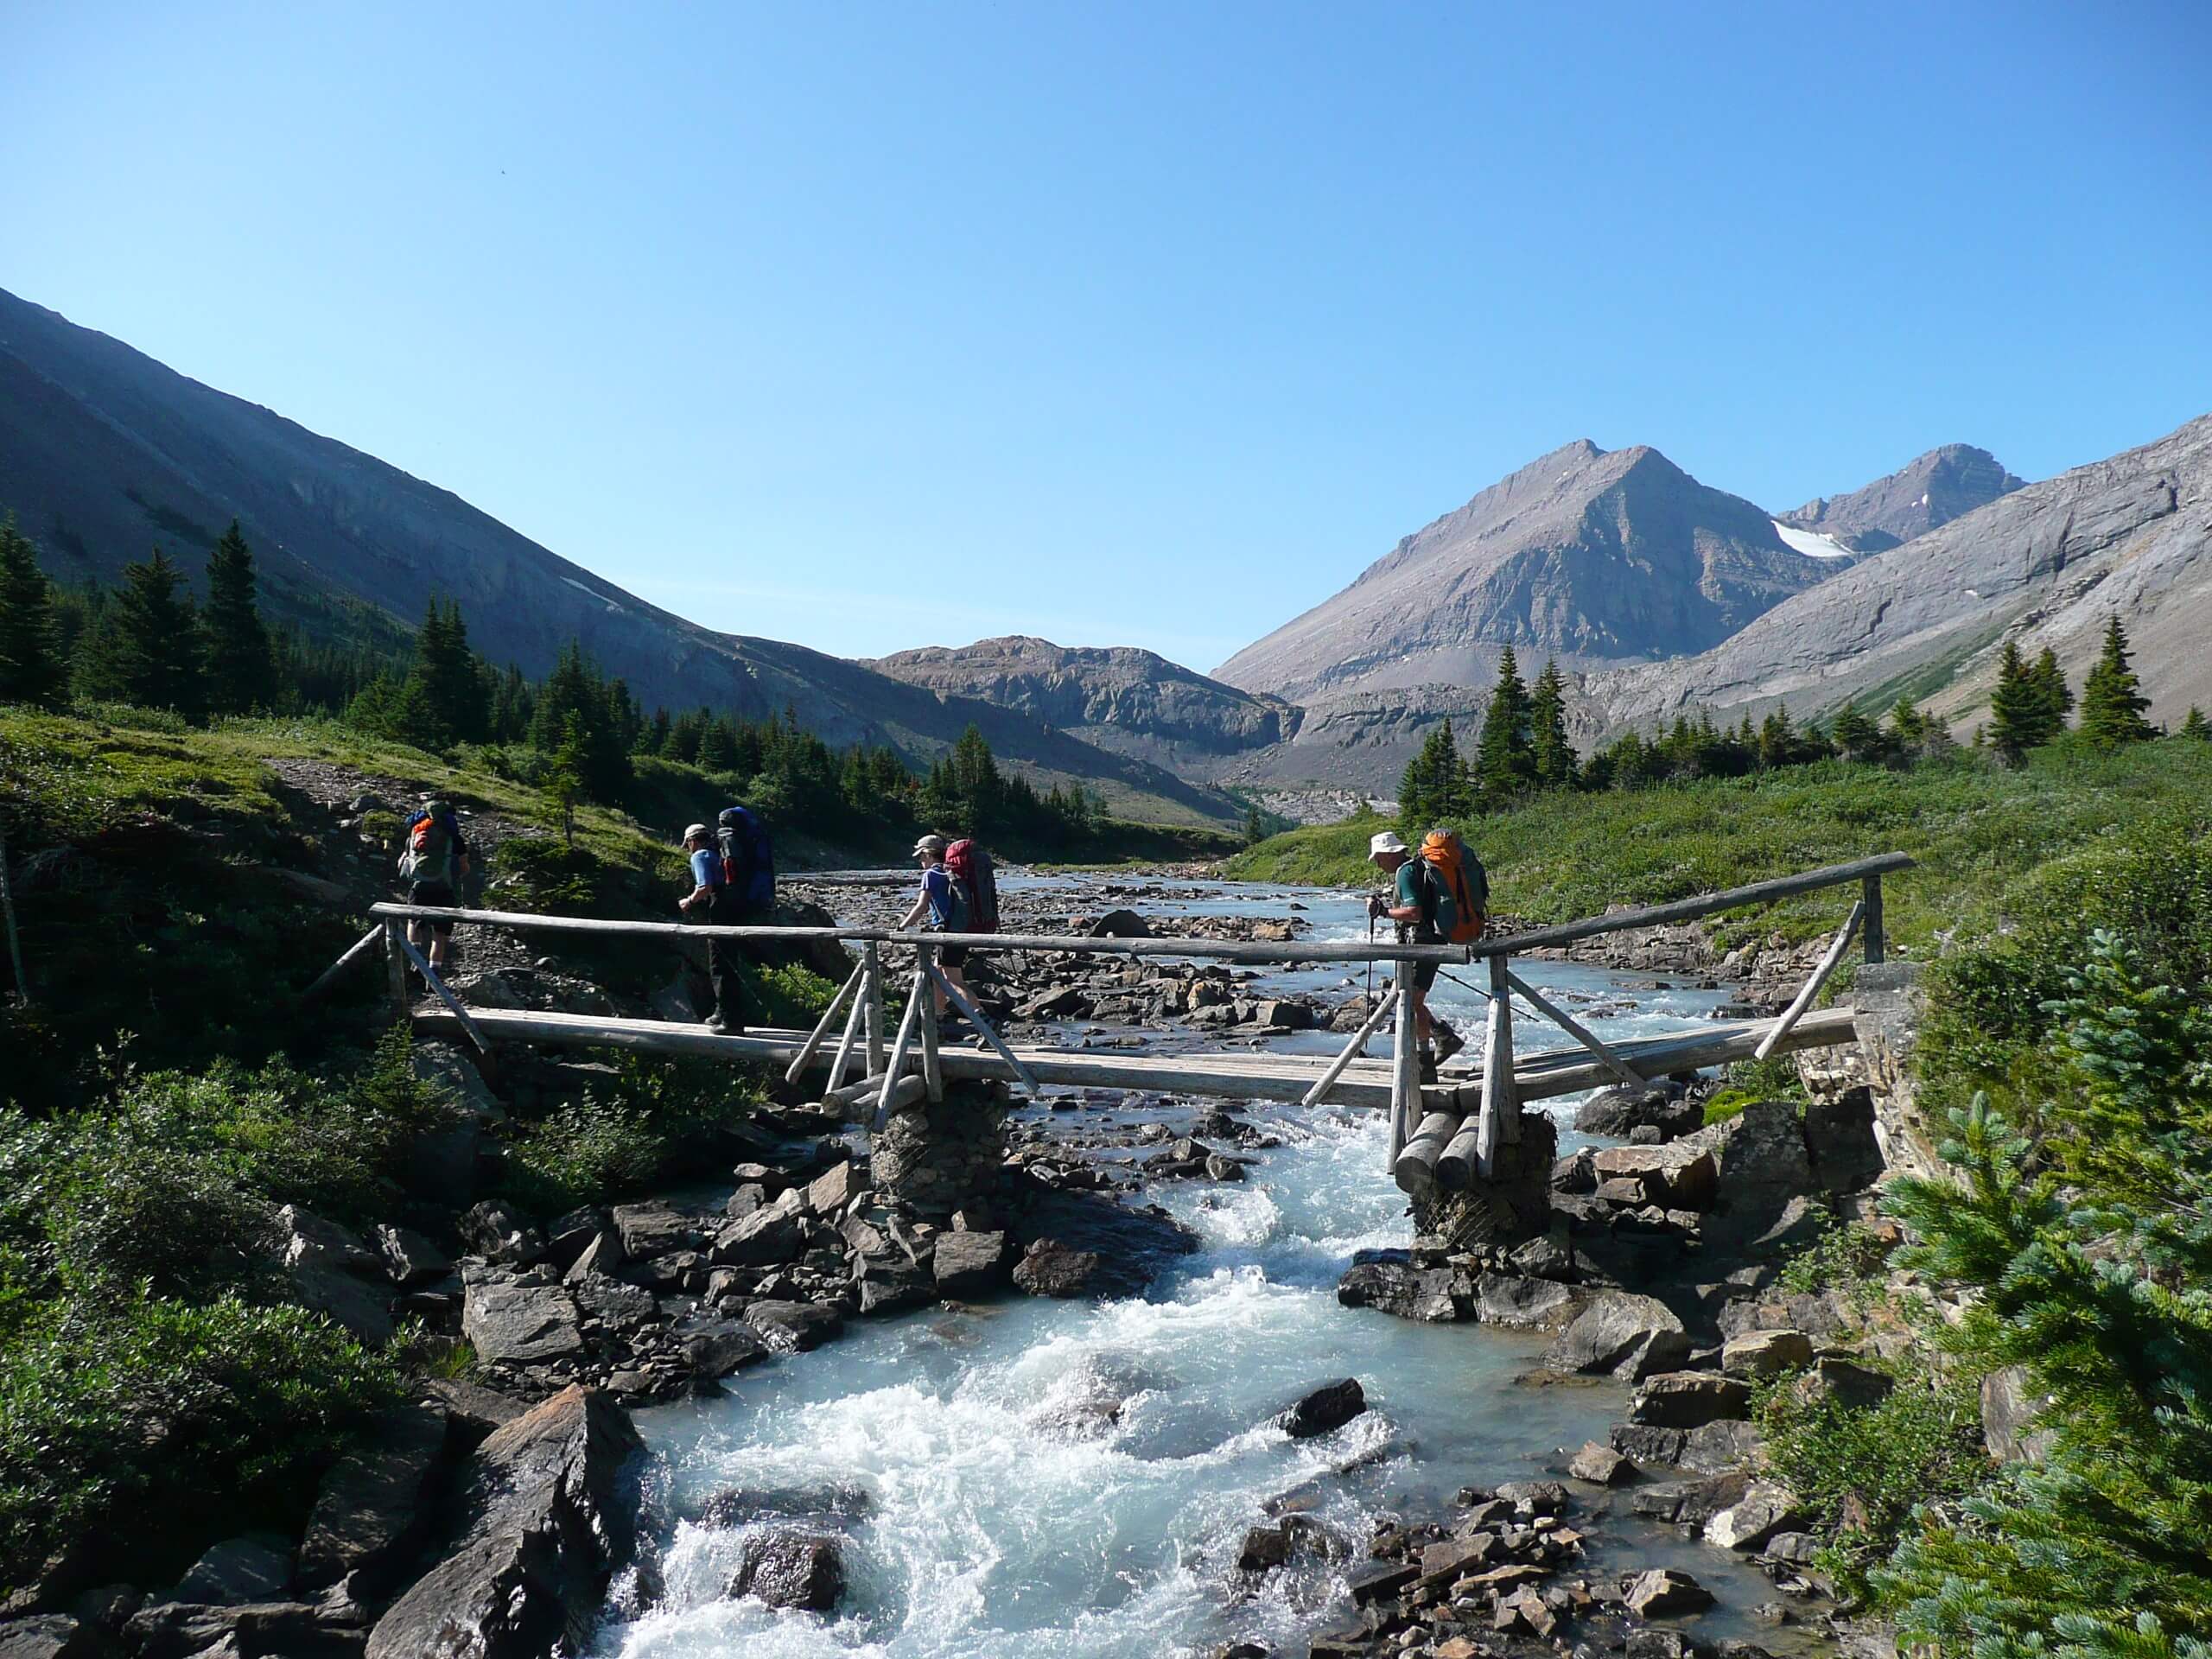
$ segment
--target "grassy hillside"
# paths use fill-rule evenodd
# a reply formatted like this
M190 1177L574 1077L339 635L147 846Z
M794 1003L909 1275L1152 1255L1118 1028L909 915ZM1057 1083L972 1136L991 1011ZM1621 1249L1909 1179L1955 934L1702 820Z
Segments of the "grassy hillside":
M1503 913L1551 923L1601 912L1611 903L1656 903L1883 851L1905 851L1921 861L1920 868L1885 882L1888 929L1901 943L1925 945L1957 927L1984 934L2009 925L2002 895L2036 867L2095 844L2124 826L2168 824L2177 840L2212 827L2212 746L2177 737L2107 754L2067 744L2034 752L2027 766L2011 772L1969 752L1899 772L1837 760L1744 779L1619 791L1545 796L1514 810L1458 825L1490 870L1496 906ZM1273 836L1228 861L1225 873L1239 878L1357 887L1375 885L1365 855L1368 836L1388 823L1367 817ZM1741 924L1807 938L1834 925L1847 899L1832 892L1764 910Z

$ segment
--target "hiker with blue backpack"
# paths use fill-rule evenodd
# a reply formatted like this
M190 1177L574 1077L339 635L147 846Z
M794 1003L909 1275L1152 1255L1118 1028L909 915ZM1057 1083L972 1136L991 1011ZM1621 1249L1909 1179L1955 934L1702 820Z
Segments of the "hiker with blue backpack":
M457 908L470 868L469 849L454 806L444 800L426 795L403 826L403 849L398 863L399 872L409 882L407 901L410 905ZM448 919L431 922L410 919L408 938L419 950L428 945L428 961L442 980L450 970L454 924Z
M926 833L916 842L912 854L921 863L921 889L915 904L899 925L903 932L926 920L930 931L956 934L995 932L998 926L995 876L988 853L974 839L963 838L949 842L944 836ZM936 958L945 977L965 995L970 995L965 976L969 947L947 944L938 949ZM960 1017L950 1010L944 987L936 986L935 1007L942 1038L955 1039L959 1035Z
M729 926L765 924L773 918L774 885L772 851L765 829L747 808L734 805L721 811L715 830L702 823L689 825L683 838L695 887L679 902L679 909L712 925ZM743 1031L744 991L739 969L740 956L735 941L717 938L709 939L709 966L715 1007L705 1023L709 1030L740 1035Z

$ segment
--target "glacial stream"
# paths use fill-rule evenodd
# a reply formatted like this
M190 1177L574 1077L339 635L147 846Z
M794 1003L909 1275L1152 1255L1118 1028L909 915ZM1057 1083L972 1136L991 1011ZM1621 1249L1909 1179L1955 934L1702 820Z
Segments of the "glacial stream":
M1614 1386L1516 1386L1543 1339L1469 1325L1428 1326L1338 1305L1333 1287L1357 1250L1408 1243L1405 1202L1384 1168L1388 1130L1380 1113L1255 1104L1239 1110L1282 1136L1240 1185L1167 1182L1148 1192L1203 1240L1137 1299L1097 1304L1024 1298L854 1323L838 1342L733 1376L728 1397L658 1408L637 1418L655 1460L647 1478L663 1592L639 1613L619 1586L596 1650L612 1659L700 1659L723 1654L1039 1658L1192 1653L1241 1637L1294 1651L1343 1593L1342 1567L1313 1564L1270 1575L1255 1595L1236 1588L1236 1550L1268 1499L1309 1484L1317 1516L1362 1548L1379 1513L1434 1513L1459 1485L1531 1477L1618 1418L1626 1390ZM726 1598L745 1532L683 1521L717 1493L834 1492L842 1516L799 1522L842 1532L850 1587L842 1612L827 1618ZM1724 994L1640 983L1567 963L1527 963L1523 975L1564 995L1601 1036L1646 1036L1698 1023ZM1280 916L1298 901L1318 940L1365 936L1361 902L1343 893L1211 883L1205 909ZM1311 1385L1347 1374L1363 1381L1371 1410L1337 1433L1296 1443L1262 1424ZM1686 1565L1741 1607L1748 1575L1707 1549L1643 1533L1635 1561ZM1341 996L1365 970L1335 966L1262 982ZM1472 991L1441 982L1435 1004L1477 1043L1483 1007ZM1088 1121L1186 1122L1188 1107L1092 1106ZM1551 1047L1560 1034L1519 1017L1521 1044ZM1344 1039L1306 1033L1282 1043L1325 1052Z

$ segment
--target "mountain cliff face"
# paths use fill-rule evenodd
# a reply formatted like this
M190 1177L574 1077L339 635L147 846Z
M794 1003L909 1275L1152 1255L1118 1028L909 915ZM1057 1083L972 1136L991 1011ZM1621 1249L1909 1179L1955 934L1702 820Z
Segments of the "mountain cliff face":
M1302 699L1325 692L1437 683L1479 685L1492 677L1500 647L1510 643L1526 661L1553 654L1569 668L1694 654L1716 644L1774 605L1832 575L1834 564L1791 550L1766 513L1746 500L1706 487L1648 446L1606 452L1583 440L1541 457L1405 540L1339 594L1232 657L1217 677L1241 688Z
M791 708L831 744L887 741L924 762L976 722L1002 760L1046 782L1081 781L1102 791L1116 811L1178 822L1231 819L1234 804L1141 759L1095 748L1013 708L932 691L794 645L715 632L652 605L527 538L452 494L260 407L189 379L119 342L0 291L0 511L13 509L59 579L108 581L157 543L195 576L219 533L236 516L254 548L273 609L282 615L305 596L334 594L366 603L411 627L434 590L461 602L474 644L492 659L542 675L573 636L646 703L738 711L759 719Z
M1132 648L1067 648L1035 637L1009 636L959 647L926 647L875 660L868 665L890 677L945 695L979 699L1027 714L1096 746L1183 769L1209 770L1219 759L1285 741L1296 730L1300 715L1296 707L1273 696L1255 696L1202 676L1147 651Z
M1611 728L1702 707L1762 709L1781 700L1805 715L1835 707L1847 697L1890 701L1904 692L1955 718L1985 710L1997 653L2008 636L2032 654L2051 645L2078 688L2108 616L2118 613L2129 632L2153 719L2177 722L2189 703L2212 704L2212 415L2152 443L2017 490L1772 608L1723 644L1692 660L1592 676L1582 690L1596 718Z
M1826 536L1852 551L1873 554L1903 543L2024 487L2026 481L2013 475L1985 449L1954 443L1925 453L1902 469L1847 495L1816 499L1791 512L1777 516L1778 524Z

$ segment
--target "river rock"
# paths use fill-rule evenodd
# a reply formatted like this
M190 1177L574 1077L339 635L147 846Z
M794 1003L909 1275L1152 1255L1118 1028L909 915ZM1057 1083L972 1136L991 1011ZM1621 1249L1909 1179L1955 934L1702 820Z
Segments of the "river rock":
M359 1627L326 1619L320 1605L290 1601L265 1601L227 1605L172 1602L146 1607L133 1614L124 1625L124 1645L135 1659L188 1659L188 1656L204 1656L206 1659L361 1659L364 1638Z
M1634 1611L1645 1618L1657 1618L1701 1611L1713 1605L1714 1597L1691 1576L1670 1568L1657 1568L1637 1575L1624 1585L1624 1600Z
M340 1458L321 1481L298 1552L296 1579L302 1590L316 1590L355 1572L365 1575L365 1587L389 1587L390 1575L409 1547L417 1542L425 1519L422 1507L442 1456L448 1431L444 1409L410 1404L383 1414L361 1444Z
M1599 1293L1546 1351L1541 1363L1556 1371L1607 1376L1634 1382L1679 1366L1689 1355L1687 1332L1679 1318L1656 1299L1624 1292L1607 1291Z
M584 1351L576 1306L568 1293L558 1287L512 1284L477 1279L466 1287L462 1320L463 1332L480 1359L487 1363L534 1363L581 1355Z
M869 1518L878 1511L875 1501L865 1488L847 1483L827 1483L817 1486L729 1490L715 1494L702 1505L695 1518L701 1526L721 1529L735 1528L766 1519L785 1519L852 1521Z
M1833 1398L1850 1408L1864 1408L1878 1403L1893 1392L1896 1383L1892 1376L1844 1357L1823 1357L1793 1385L1798 1397L1809 1404Z
M1048 1239L1063 1249L1096 1255L1100 1260L1090 1271L1088 1294L1122 1297L1136 1295L1176 1257L1197 1248L1197 1236L1162 1211L1125 1205L1092 1192L1048 1190L1028 1198L1011 1233L1024 1246Z
M696 1249L704 1238L699 1220L661 1202L614 1205L610 1216L626 1256L633 1261L643 1261L679 1250Z
M658 1303L652 1293L638 1286L594 1272L569 1281L569 1290L582 1313L609 1330L629 1335L658 1318Z
M66 1615L50 1614L0 1623L0 1659L95 1659L109 1647L105 1633L91 1623Z
M751 1328L733 1319L706 1316L696 1317L675 1327L675 1332L693 1376L714 1381L766 1357L770 1348Z
M423 1379L419 1385L423 1392L435 1399L446 1413L448 1433L467 1449L473 1449L493 1433L524 1414L526 1407L509 1396L467 1380L431 1377Z
M1713 1514L1705 1523L1704 1536L1707 1541L1723 1548L1746 1551L1758 1549L1777 1534L1802 1527L1808 1517L1793 1493L1772 1482L1754 1481L1739 1501Z
M804 1213L806 1204L806 1189L793 1186L766 1206L728 1224L715 1235L710 1258L718 1266L771 1267L794 1259L804 1247Z
M842 1328L842 1314L836 1306L809 1302L765 1300L750 1303L744 1311L745 1322L769 1350L780 1353L810 1351L838 1335Z
M1634 1463L1604 1443L1591 1441L1586 1443L1573 1456L1568 1464L1568 1473L1575 1478L1602 1486L1625 1484L1635 1479L1637 1473Z
M463 1244L469 1252L490 1261L514 1266L527 1266L543 1255L543 1241L535 1227L514 1206L501 1199L481 1201L458 1217L455 1226Z
M1634 1088L1621 1087L1605 1090L1592 1096L1578 1109L1573 1126L1580 1133L1626 1140L1638 1128L1656 1128L1662 1138L1670 1139L1699 1128L1702 1121L1702 1104L1690 1101L1680 1085L1661 1083Z
M1340 1278L1337 1294L1341 1306L1371 1308L1402 1318L1434 1323L1456 1321L1466 1316L1465 1294L1471 1289L1463 1276L1447 1268L1416 1269L1408 1262L1388 1260L1357 1263Z
M408 1228L387 1225L377 1227L375 1235L378 1254L388 1275L403 1287L415 1287L439 1279L452 1270L453 1264L448 1256L424 1236Z
M1678 1461L1685 1470L1717 1473L1757 1464L1764 1457L1764 1444L1756 1424L1746 1419L1723 1419L1689 1430L1683 1437Z
M806 1207L820 1217L834 1218L861 1189L855 1162L847 1159L819 1176L806 1187Z
M1758 1331L1725 1342L1722 1351L1722 1368L1728 1375L1761 1379L1810 1364L1813 1358L1812 1343L1805 1333L1793 1330Z
M224 1541L209 1548L178 1582L172 1599L180 1602L203 1605L242 1605L282 1599L291 1579L294 1563L285 1541L271 1536L246 1535Z
M582 1652L590 1643L610 1578L634 1552L634 1516L619 1484L621 1469L643 1446L627 1416L608 1396L573 1386L499 1430L479 1448L466 1469L453 1506L458 1541L451 1554L405 1592L378 1620L367 1640L366 1659L421 1659L427 1655L471 1655L475 1659L538 1659L556 1649Z
M1598 1151L1593 1158L1600 1197L1608 1196L1608 1185L1620 1179L1638 1184L1644 1199L1664 1207L1700 1211L1711 1206L1716 1196L1718 1166L1711 1154L1679 1142L1663 1146L1611 1147Z
M1475 1317L1481 1322L1523 1328L1552 1327L1567 1324L1581 1305L1580 1293L1554 1280L1484 1272L1472 1281Z
M1104 1292L1095 1287L1093 1282L1100 1274L1104 1262L1096 1252L1072 1249L1052 1238L1042 1238L1033 1243L1012 1271L1015 1286L1030 1294L1061 1298L1076 1298Z
M833 1611L845 1592L845 1577L838 1540L824 1535L779 1532L748 1541L729 1590L734 1597L751 1596L772 1607L824 1613Z
M1367 1404L1362 1385L1355 1378L1345 1378L1313 1389L1271 1421L1293 1439L1309 1439L1334 1430L1365 1412Z
M937 1287L942 1295L958 1300L973 1300L999 1290L1007 1281L1008 1240L1003 1231L952 1231L939 1234L933 1245L932 1265Z
M1683 1371L1649 1376L1630 1401L1628 1421L1642 1425L1690 1429L1720 1420L1742 1418L1749 1412L1750 1386L1739 1378L1709 1372Z

